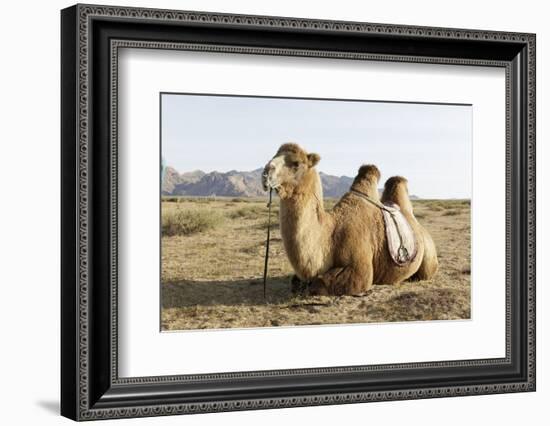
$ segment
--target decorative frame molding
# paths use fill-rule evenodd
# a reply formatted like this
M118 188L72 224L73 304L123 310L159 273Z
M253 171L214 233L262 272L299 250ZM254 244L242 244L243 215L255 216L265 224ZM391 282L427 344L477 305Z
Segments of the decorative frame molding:
M535 390L535 40L533 34L301 19L83 5L77 5L62 11L62 178L62 415L81 420L347 403L527 391ZM119 379L117 365L117 135L118 49L123 47L186 50L282 56L306 56L343 59L491 66L506 68L506 204L506 358L495 359L271 371ZM141 39L123 28L126 23L138 23L147 31L155 33L168 26L193 29L214 27L237 33L270 31L288 36L282 43L311 32L328 36L349 35L350 48L329 49L213 43L170 39L172 33L159 34L159 41ZM467 385L440 384L423 387L397 385L393 388L369 390L372 384L359 386L354 381L362 375L393 372L396 378L408 371L431 371L438 377L453 369L465 370L491 366L515 372L516 379L473 382ZM349 377L350 385L339 391L322 391L322 384L313 392L295 390L290 382L286 391L275 387L269 397L253 397L250 390L203 399L201 394L195 397L167 398L162 389L194 385L206 394L232 380L248 380L254 389L278 378L298 381L311 377L327 385L335 375ZM479 47L470 56L406 55L398 51L388 52L384 40L411 45L423 43L422 52L436 52L438 46L454 46L456 52L463 52L460 46ZM369 52L353 50L354 36L376 41ZM109 255L98 262L100 245ZM99 178L98 163L108 178ZM136 397L137 386L141 395L149 392L149 397ZM108 189L105 199L99 188ZM511 258L519 253L518 264ZM108 278L106 285L97 277ZM101 235L96 229L106 229Z

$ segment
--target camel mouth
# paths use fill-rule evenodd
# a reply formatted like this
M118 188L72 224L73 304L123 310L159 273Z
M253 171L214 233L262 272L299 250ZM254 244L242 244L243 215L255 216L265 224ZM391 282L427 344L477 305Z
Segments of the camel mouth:
M264 191L273 190L275 190L277 193L281 185L279 184L275 184L267 183L269 184L264 184L263 187Z
M264 190L264 191L268 191L269 188L268 183L268 175L265 173L263 173L262 176L262 186Z
M268 182L268 183L264 185L264 190L266 191L271 190L275 190L277 193L281 186L280 184L276 184L271 182Z
M268 173L263 173L262 176L262 184L264 191L267 191L271 189L277 191L281 185L273 181L271 175Z

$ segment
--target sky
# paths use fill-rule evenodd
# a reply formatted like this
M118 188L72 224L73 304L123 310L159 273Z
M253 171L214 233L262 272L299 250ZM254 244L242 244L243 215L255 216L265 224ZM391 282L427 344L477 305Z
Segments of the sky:
M161 151L165 164L181 172L196 170L225 172L231 170L248 171L263 167L273 156L281 144L288 142L299 143L306 151L320 154L321 160L316 169L327 174L354 177L361 164L375 164L382 173L380 188L390 176L400 175L409 179L409 193L425 198L471 198L472 174L472 105L400 103L384 102L224 96L177 94L161 94Z

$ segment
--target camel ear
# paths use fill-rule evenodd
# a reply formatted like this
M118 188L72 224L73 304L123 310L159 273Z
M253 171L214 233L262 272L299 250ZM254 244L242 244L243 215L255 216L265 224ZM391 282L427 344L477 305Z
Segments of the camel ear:
M308 159L309 167L314 167L320 161L320 157L318 154L314 153L310 153L307 157Z

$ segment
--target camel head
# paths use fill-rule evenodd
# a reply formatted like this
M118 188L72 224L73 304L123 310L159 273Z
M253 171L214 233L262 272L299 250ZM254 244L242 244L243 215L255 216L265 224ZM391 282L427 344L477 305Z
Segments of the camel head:
M308 153L298 145L293 143L286 143L281 146L275 155L265 166L262 176L262 183L265 191L271 188L276 190L280 198L288 198L310 173L308 173L320 160L320 156L315 153Z

